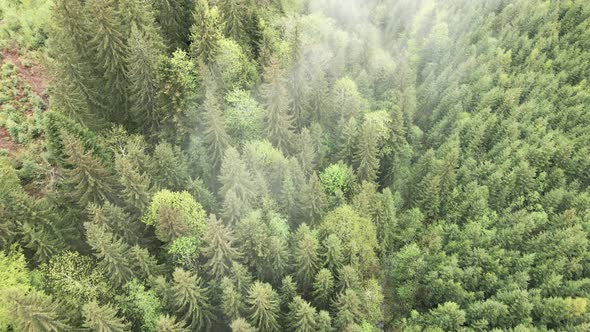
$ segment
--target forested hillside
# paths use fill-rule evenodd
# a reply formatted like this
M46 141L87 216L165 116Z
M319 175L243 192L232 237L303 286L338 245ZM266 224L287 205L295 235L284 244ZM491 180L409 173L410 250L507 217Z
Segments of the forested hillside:
M590 331L590 1L581 0L0 0L0 331L131 331L154 332L222 331L240 332L509 331Z

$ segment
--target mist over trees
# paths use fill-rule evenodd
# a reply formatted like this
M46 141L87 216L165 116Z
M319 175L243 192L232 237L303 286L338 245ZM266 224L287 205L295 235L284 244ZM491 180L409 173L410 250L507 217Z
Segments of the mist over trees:
M584 0L155 0L7 0L0 7L0 331L231 331L235 332L428 331L590 331L590 108L590 3Z

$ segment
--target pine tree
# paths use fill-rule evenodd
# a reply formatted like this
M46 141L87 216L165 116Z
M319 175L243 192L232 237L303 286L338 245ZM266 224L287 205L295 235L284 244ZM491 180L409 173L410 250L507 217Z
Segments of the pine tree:
M153 155L150 161L149 171L155 186L162 189L182 190L189 180L188 167L185 157L181 152L179 148L168 143L161 143L156 146Z
M121 332L128 331L131 326L121 318L117 316L117 311L113 306L109 304L101 306L96 301L92 301L85 304L82 309L85 320L84 326L92 331L101 332Z
M310 288L319 265L320 258L319 247L320 247L316 232L312 231L304 222L299 227L295 235L296 243L295 241L294 256L294 267L295 273L303 289L307 290Z
M244 305L241 293L237 290L232 281L228 278L224 277L221 282L221 308L224 315L229 321L232 321L240 318L241 315L244 311Z
M220 164L224 155L224 151L229 144L230 138L226 131L225 124L218 100L214 92L209 89L207 89L204 106L205 114L204 112L203 134L204 139L208 147L209 156L213 165L216 169Z
M135 275L130 257L127 254L129 250L129 246L125 244L121 240L116 238L111 232L106 231L104 227L88 221L85 225L87 242L93 250L95 255L99 260L99 269L103 270L105 274L109 277L115 286L120 286L132 279Z
M237 318L231 322L230 327L232 332L256 332L256 329L251 326L245 319L241 318Z
M357 270L353 266L349 265L345 265L338 270L338 286L340 291L343 292L349 289L358 290L361 286L361 282L359 274Z
M317 326L316 315L317 317L316 309L313 307L299 296L296 296L293 300L289 305L289 323L288 325L291 331L296 332L313 332L317 330Z
M145 279L163 272L162 266L158 265L156 258L151 255L148 250L137 245L135 245L129 250L129 255L133 264L135 268L136 274L143 279Z
M355 161L357 165L357 173L360 181L367 181L374 182L377 178L379 167L379 163L378 133L370 121L365 121L362 126L355 155Z
M265 280L269 280L275 283L279 282L283 277L286 272L289 265L290 258L290 254L287 242L282 236L270 236L267 246L266 262L258 271L259 275L263 276Z
M60 305L52 300L51 298L35 292L31 292L25 295L14 293L9 293L3 296L7 296L7 301L11 304L10 311L15 323L14 328L19 331L28 332L54 332L63 331L71 329L67 324L66 320L62 318L60 311Z
M253 282L252 276L248 270L247 267L237 262L233 262L230 272L230 277L235 286L237 291L245 297L248 292Z
M306 186L304 187L303 194L302 210L305 220L309 220L312 225L316 224L320 221L324 214L324 211L326 207L326 198L325 193L317 173L314 172L310 177Z
M154 40L156 37L148 35L149 32L136 27L134 23L131 28L131 33L128 40L129 50L126 60L127 76L129 81L128 90L130 102L130 110L134 118L137 127L141 128L143 133L152 135L159 125L161 116L157 97L159 90L157 72L161 55L159 47Z
M245 202L242 201L237 195L233 189L227 191L223 201L222 214L223 218L230 224L235 225L239 220L242 216L246 215L249 209Z
M100 70L104 80L104 86L106 95L103 96L103 104L109 108L108 119L124 124L128 122L126 93L127 89L126 68L126 57L128 50L126 43L124 29L117 12L116 5L113 0L97 0L90 3L88 15L92 38L88 42L94 56L94 61Z
M303 128L300 133L298 137L298 149L297 158L306 177L310 177L317 163L317 153L314 141L308 128Z
M322 244L323 246L323 254L324 264L333 274L343 265L344 261L344 255L341 241L335 234L329 234Z
M313 290L312 294L315 302L320 308L325 308L329 305L331 301L331 297L334 290L334 279L332 273L328 269L324 268L319 270L315 277L313 285Z
M206 295L206 291L201 285L201 279L197 276L190 272L177 268L173 274L173 281L171 289L173 295L172 299L178 313L184 316L181 318L186 322L188 327L192 329L206 329L211 326L214 316Z
M270 284L260 282L256 281L251 287L248 294L247 302L250 306L250 310L251 314L250 319L253 324L257 327L260 332L267 332L280 331L279 325L277 321L279 314L279 298L276 292L272 288Z
M189 330L181 326L181 324L177 322L175 317L174 316L170 316L166 314L167 315L160 315L156 323L156 331L161 332L189 332Z
M112 184L111 175L108 170L104 167L100 161L95 159L90 152L86 152L82 143L69 134L62 133L63 142L67 156L67 164L72 165L73 169L67 170L67 182L73 187L73 191L72 195L79 206L84 207L90 203L99 204L111 198L114 190Z
M233 246L235 238L230 228L225 226L221 221L217 219L215 215L211 213L204 238L205 245L202 250L203 256L208 259L205 267L209 269L210 274L215 278L219 278L224 275L225 275L231 266L233 261L239 257L239 252Z
M292 121L291 117L288 113L289 101L284 74L277 60L273 58L270 63L265 69L263 79L263 83L260 89L260 93L266 108L266 114L264 120L264 126L268 139L276 147L280 149L284 152L290 151L293 133L292 132Z
M205 0L198 0L194 15L194 23L191 28L191 33L190 37L191 41L191 47L192 53L196 59L198 59L207 65L212 64L219 50L219 42L222 37L221 25L217 7L209 8L208 2Z

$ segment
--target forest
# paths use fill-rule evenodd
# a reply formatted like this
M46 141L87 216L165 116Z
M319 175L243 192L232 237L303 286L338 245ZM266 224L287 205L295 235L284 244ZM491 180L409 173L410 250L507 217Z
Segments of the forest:
M579 0L0 0L0 332L122 331L155 332L223 331L234 332L367 332L590 331L590 1Z

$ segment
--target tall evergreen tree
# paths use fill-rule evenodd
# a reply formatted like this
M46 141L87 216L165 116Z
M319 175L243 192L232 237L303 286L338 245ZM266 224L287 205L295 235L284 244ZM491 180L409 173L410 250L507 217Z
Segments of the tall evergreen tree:
M221 221L217 219L215 215L211 213L207 227L207 231L204 236L204 240L205 244L202 251L207 260L206 266L209 270L210 274L215 278L219 278L227 273L232 264L233 261L239 257L239 252L232 246L235 239L230 228L225 226Z
M177 322L175 317L174 316L170 316L166 314L167 315L160 315L156 323L156 330L159 332L188 332L189 330L181 326L181 324Z
M90 203L94 203L99 204L111 198L112 198L114 189L112 183L111 175L99 160L95 159L90 152L86 152L84 146L77 139L70 135L63 133L62 135L65 152L68 157L66 161L73 168L66 171L68 176L66 181L73 187L72 195L79 206L84 207Z
M206 93L204 107L204 124L203 122L204 129L203 131L204 139L208 147L209 156L212 161L214 167L218 167L220 164L224 155L224 151L229 144L230 138L226 131L225 124L218 100L214 92L208 89Z
M178 313L182 315L182 318L190 329L206 329L210 327L214 318L211 306L206 295L206 291L201 285L201 279L197 276L190 272L177 268L173 274L173 281L171 289L173 295L172 299Z
M324 260L324 264L333 274L343 265L344 261L344 256L342 244L341 240L334 234L329 234L326 239L322 241L323 251L322 255Z
M93 54L94 61L101 72L105 90L101 100L107 112L107 119L123 124L129 124L129 114L127 114L127 94L126 57L128 49L123 25L116 7L116 3L112 0L98 0L89 3L88 15L92 38L90 39L89 44Z
M234 332L254 332L257 330L249 324L246 320L242 318L238 318L238 319L233 320L230 325L231 331Z
M247 301L251 314L250 319L260 332L266 332L281 331L277 320L279 315L279 298L277 293L273 290L271 285L269 284L256 281L251 287L249 291Z
M246 23L248 9L245 0L220 0L218 3L221 12L221 16L223 23L225 36L231 38L237 42L242 42L247 41L246 31L245 27Z
M374 182L377 178L379 167L379 162L378 132L371 122L365 121L362 126L360 135L358 139L358 143L355 154L355 161L357 165L357 173L360 181L365 181L363 180Z
M147 173L141 173L133 164L129 156L117 155L115 159L115 169L117 173L119 183L121 186L121 190L120 195L128 206L137 214L142 213L148 205L151 198L151 179Z
M296 296L293 300L289 305L289 321L288 325L291 331L296 332L313 332L317 330L317 320L316 322L317 314L316 309L313 307L299 296Z
M109 304L101 306L96 301L92 301L85 304L82 309L85 320L84 326L92 331L101 332L119 332L128 331L131 326L121 318L117 316L117 311L113 306Z
M221 186L219 193L221 197L225 197L228 191L232 190L240 201L249 205L253 197L253 189L254 185L252 180L251 175L246 167L245 163L241 160L239 152L234 147L229 147L225 152L220 171L219 179Z
M326 198L325 193L317 173L314 172L310 177L303 191L302 213L305 219L309 221L312 225L318 223L321 219L323 217L326 206Z
M60 305L48 297L36 292L31 292L25 295L14 293L6 294L9 303L11 303L10 311L13 317L15 324L14 328L19 331L34 332L54 332L68 330L72 328L67 325L67 321L63 319L60 310Z
M290 151L293 133L292 132L292 119L288 112L289 100L284 74L277 60L274 57L264 71L263 83L260 89L260 93L266 108L266 114L264 120L264 128L267 134L268 139L278 148L285 152Z
M301 285L304 290L308 290L310 289L319 264L320 257L319 248L320 247L316 232L312 231L305 223L300 225L295 235L294 262L294 270Z
M232 321L240 318L245 308L243 300L242 295L229 278L224 277L221 282L221 309L225 317L230 321Z
M186 50L189 40L190 30L193 20L192 14L194 10L194 0L155 0L152 2L156 13L156 19L162 29L162 35L168 47L168 52L173 52L178 49Z
M99 266L110 279L115 286L120 286L129 281L134 277L135 273L130 258L127 254L129 250L129 246L120 239L116 238L112 233L106 230L104 226L99 225L88 221L85 225L87 242L93 250L95 255L99 260Z
M194 15L194 23L191 29L191 49L194 56L205 64L208 65L212 64L219 51L219 42L222 37L222 27L217 7L210 8L206 0L198 0L197 3Z
M334 290L334 279L332 273L328 269L324 268L319 270L315 277L313 285L313 290L312 294L315 302L320 308L326 308L331 302L331 297Z
M334 307L336 314L334 324L339 329L343 329L351 324L359 323L362 318L362 311L361 313L362 304L358 296L354 290L349 289L339 295L337 299L334 303Z

